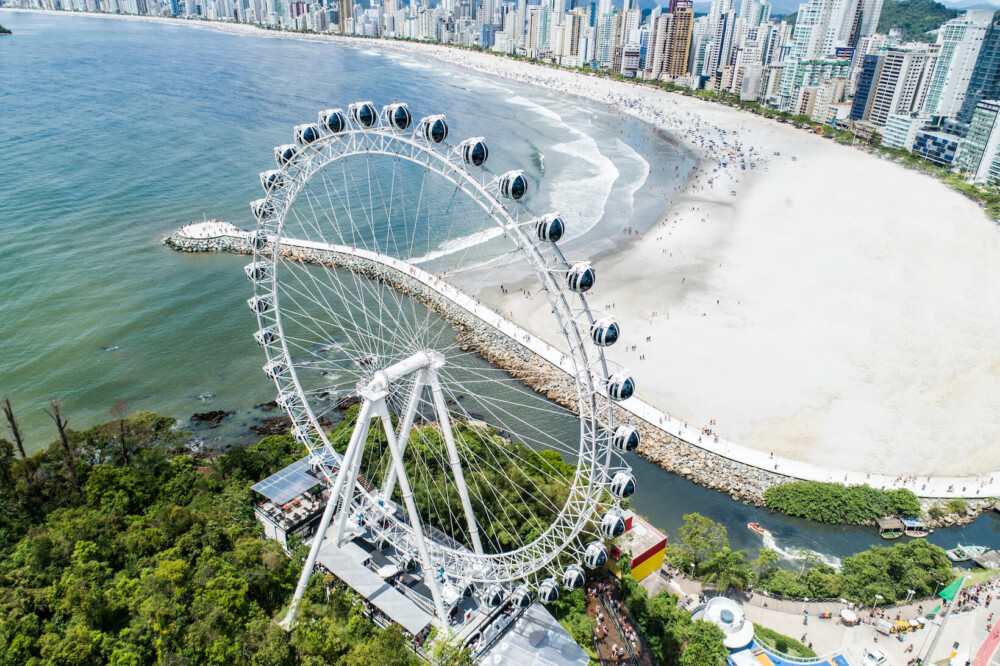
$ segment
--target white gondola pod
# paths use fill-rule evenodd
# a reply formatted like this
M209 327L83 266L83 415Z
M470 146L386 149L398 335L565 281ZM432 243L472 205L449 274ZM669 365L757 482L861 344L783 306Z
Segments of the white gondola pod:
M621 370L614 373L608 378L607 391L609 397L616 402L626 400L632 397L635 391L635 382L626 370Z
M383 107L384 121L386 125L395 131L406 131L411 125L412 121L412 117L406 104L397 102L387 106Z
M276 210L274 203L268 197L251 201L251 210L256 220L263 221L268 219L273 216Z
M607 347L616 343L620 336L620 328L618 324L611 315L597 319L592 323L590 331L592 341L597 345L603 347Z
M539 600L544 604L549 604L559 599L559 586L558 581L554 578L547 578L540 583L538 593Z
M320 126L332 134L340 134L347 130L348 126L347 118L342 109L337 108L335 109L328 109L320 112L318 118Z
M626 523L623 512L618 507L613 507L605 512L601 520L599 528L601 533L605 538L612 539L620 537L626 530Z
M359 127L365 129L369 129L375 126L378 120L378 114L374 105L369 101L351 104L349 107L349 113L352 121Z
M592 541L586 548L584 554L584 562L587 567L591 569L595 569L601 567L607 562L608 556L607 550L602 542L598 541Z
M271 380L277 380L286 376L288 372L287 365L282 361L276 360L268 363L263 367L265 373Z
M255 283L265 280L268 276L271 264L266 262L253 262L244 266L245 274L249 280Z
M500 195L505 198L515 200L519 200L527 193L528 183L523 171L521 170L512 170L500 176L498 182L498 187Z
M294 127L294 136L295 140L300 146L305 147L313 143L321 138L322 134L319 126L315 124L303 124Z
M504 599L504 590L502 586L498 584L494 584L486 590L484 597L485 602L489 605L495 607L500 605Z
M577 293L584 293L592 289L596 281L596 273L589 263L585 262L574 263L567 273L567 285L569 289Z
M418 126L418 134L431 144L441 144L448 138L449 128L446 119L444 115L435 115L422 118Z
M613 475L609 485L609 490L613 496L619 499L624 499L629 497L634 494L636 487L636 481L634 476L630 471L620 470Z
M554 243L560 240L565 232L565 224L559 215L554 213L538 218L535 225L536 235L540 241Z
M586 575L583 569L578 564L574 564L567 567L562 576L562 580L563 586L570 590L580 589L585 583L586 579Z
M528 608L534 600L534 595L530 587L526 584L522 583L516 587L512 594L512 601L514 605L520 608Z
M622 424L617 426L612 436L612 445L617 449L624 452L634 452L638 447L641 440L638 430L633 426L629 424Z
M274 343L278 340L278 335L275 327L271 326L259 330L252 335L259 346L264 347Z
M268 242L267 235L255 230L249 233L247 237L247 241L251 248L256 251L260 251L264 249Z
M481 167L486 163L489 153L484 137L468 138L460 144L458 149L465 164L474 167Z
M279 166L284 166L293 161L298 154L299 148L294 144L285 144L277 147L274 150L275 160Z
M285 180L281 170L269 170L260 173L260 179L262 187L265 193L270 193L279 189L284 185Z
M278 407L287 412L296 408L297 404L297 397L293 394L285 392L281 392L277 397L275 401Z
M268 312L272 309L273 305L272 299L269 294L255 296L247 300L248 305L252 311L258 314L264 314Z

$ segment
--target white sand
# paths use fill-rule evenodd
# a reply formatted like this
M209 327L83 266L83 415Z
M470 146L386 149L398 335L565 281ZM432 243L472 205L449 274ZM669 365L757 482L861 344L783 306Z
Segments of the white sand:
M795 129L729 108L645 88L456 49L380 40L359 40L265 32L250 26L201 22L194 25L234 33L327 40L420 53L484 72L602 101L665 128L707 158L704 175L669 204L662 223L616 253L597 261L598 283L590 302L599 314L608 303L623 326L624 338L609 355L633 370L642 398L695 426L709 426L725 439L815 465L889 474L972 475L1000 470L1000 357L1000 231L976 204L931 178ZM548 310L539 303L512 296L497 304L529 329L552 342L558 342ZM756 162L757 169L712 173L717 160ZM721 141L742 142L739 151Z

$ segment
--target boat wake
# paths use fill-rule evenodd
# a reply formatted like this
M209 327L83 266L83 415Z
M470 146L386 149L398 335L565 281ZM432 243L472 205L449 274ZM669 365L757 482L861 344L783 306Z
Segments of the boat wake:
M803 548L783 547L778 544L773 534L769 532L765 532L763 536L763 546L776 552L780 558L789 561L817 561L839 570L842 563L840 558L831 555L827 555L814 550Z

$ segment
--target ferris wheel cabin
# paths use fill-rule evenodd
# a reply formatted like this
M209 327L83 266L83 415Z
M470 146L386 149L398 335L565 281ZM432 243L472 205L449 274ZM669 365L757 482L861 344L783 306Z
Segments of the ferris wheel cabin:
M447 139L449 130L445 115L435 115L421 119L419 127L419 132L422 137L429 142L435 144L441 144Z
M315 142L321 138L321 131L318 125L312 124L297 125L294 129L294 136L296 141L299 145L304 147Z
M341 108L324 110L319 113L319 124L327 131L333 134L339 134L343 132L347 129L347 117Z
M351 104L349 110L352 121L361 128L366 129L372 128L376 123L378 119L378 115L375 106L370 101Z
M620 327L611 315L595 320L591 327L591 337L594 343L599 346L604 347L610 346L616 343L620 336Z
M383 111L386 122L389 127L396 131L404 131L408 129L412 122L412 117L405 103L395 103L384 108Z
M541 217L537 221L535 226L537 238L544 242L555 243L561 239L565 231L565 224L558 214L552 214Z
M284 166L290 163L295 158L298 153L298 147L294 144L285 144L275 148L274 151L276 163L280 166Z
M486 163L489 153L485 140L482 137L465 139L459 146L460 153L465 164L474 167L481 167Z

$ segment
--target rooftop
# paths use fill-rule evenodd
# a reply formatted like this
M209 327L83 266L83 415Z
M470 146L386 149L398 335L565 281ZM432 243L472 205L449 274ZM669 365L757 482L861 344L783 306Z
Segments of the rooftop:
M666 536L633 512L627 510L625 514L626 522L632 526L616 542L616 548L621 552L631 552L634 558L665 542Z
M312 456L307 456L257 483L252 486L252 490L267 498L277 505L284 505L322 482L318 473L313 469ZM317 462L322 462L332 467L339 465L339 456L324 448L315 458Z

